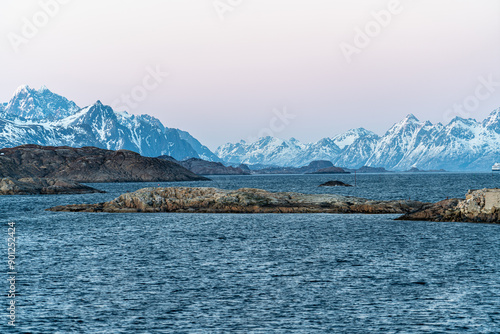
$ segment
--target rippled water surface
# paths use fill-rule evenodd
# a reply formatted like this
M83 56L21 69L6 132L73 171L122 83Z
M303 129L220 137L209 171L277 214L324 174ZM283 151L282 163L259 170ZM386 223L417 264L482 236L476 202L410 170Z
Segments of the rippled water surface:
M6 326L8 299L3 297L0 333L18 332L47 333L200 333L204 332L305 333L500 333L500 225L456 223L402 222L389 215L268 214L264 215L184 214L103 214L45 212L45 208L55 205L109 200L124 192L158 184L93 184L108 194L44 196L0 196L2 228L5 241L0 248L5 278L7 271L7 222L16 221L17 245L17 315L15 331ZM256 187L274 191L325 192L381 199L411 198L426 201L435 201L450 197L463 197L468 188L496 187L500 185L500 174L444 174L357 175L356 188L317 188L318 184L334 178L354 184L354 175L330 176L248 176L214 177L212 182L160 184L164 186L218 186L224 188ZM4 279L3 290L9 290Z

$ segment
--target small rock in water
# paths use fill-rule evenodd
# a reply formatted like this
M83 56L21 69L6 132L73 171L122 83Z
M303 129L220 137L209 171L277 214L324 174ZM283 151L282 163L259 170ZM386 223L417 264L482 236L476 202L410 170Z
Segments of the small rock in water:
M329 187L335 187L339 186L346 187L352 187L352 185L344 183L345 182L337 181L328 181L328 182L321 184L320 187L328 186Z
M427 283L423 281L416 281L411 283L414 283L412 284L422 285L426 285Z

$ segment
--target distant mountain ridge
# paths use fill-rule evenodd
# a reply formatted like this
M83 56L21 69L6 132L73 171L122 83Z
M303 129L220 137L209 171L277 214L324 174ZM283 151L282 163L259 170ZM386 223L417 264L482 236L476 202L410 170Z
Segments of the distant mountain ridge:
M112 150L127 149L149 157L168 155L180 161L193 158L236 165L242 164L287 167L301 167L318 160L328 160L336 166L352 169L366 166L405 171L415 167L422 170L476 171L481 170L490 170L493 163L500 161L500 108L495 110L482 122L456 117L447 125L420 121L412 114L393 125L382 137L361 127L333 137L327 137L313 143L303 143L294 138L287 140L270 137L261 138L252 143L241 142L222 145L214 153L186 131L166 127L157 119L148 115L132 115L125 112L117 112L98 101L92 105L82 108L66 98L52 92L44 86L37 90L25 85L18 88L9 102L0 103L0 147L13 147L26 144L35 144L47 146L69 146L76 147L91 146Z
M259 164L273 166L301 167L315 160L329 160L336 166L355 169L364 166L380 167L392 170L408 170L414 167L424 170L436 170L443 169L452 171L479 170L489 171L494 162L500 161L500 108L495 110L482 123L472 119L455 118L447 125L419 121L412 113L395 124L382 136L362 128L354 129L338 136L322 139L314 143L305 144L295 139L285 140L272 137L261 138L253 143L240 142L222 145L215 152L219 158L233 164Z
M115 112L111 107L103 105L100 101L81 109L73 102L52 92L45 87L36 90L25 85L18 88L9 102L0 105L0 147L13 147L26 144L35 144L47 146L70 146L74 147L93 146L100 148L112 150L127 149L145 156L151 156L170 155L177 159L182 160L193 157L213 161L221 161L218 157L187 132L166 127L157 119L148 115L132 115L125 112Z

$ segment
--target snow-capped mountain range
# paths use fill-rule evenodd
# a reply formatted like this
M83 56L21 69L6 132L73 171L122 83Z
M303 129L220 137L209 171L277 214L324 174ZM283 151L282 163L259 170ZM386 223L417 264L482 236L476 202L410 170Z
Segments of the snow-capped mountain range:
M422 169L471 170L490 170L492 164L500 160L500 108L494 111L482 122L457 117L446 125L420 121L411 114L393 126L382 136L362 128L350 130L343 134L325 138L313 143L303 143L293 138L286 140L270 137L261 138L252 143L241 142L222 145L214 153L187 132L166 127L157 119L148 115L132 115L125 112L117 112L98 101L92 105L81 108L71 101L50 91L45 87L35 90L25 85L18 88L9 102L0 104L0 148L29 144L82 147L89 146L110 149L128 149L146 156L169 155L180 161L192 157L212 161L223 161L230 164L240 164L301 167L315 160L328 160L338 167L357 168L363 166L382 167L393 170L405 170L415 167Z
M0 147L11 147L26 144L34 144L56 146L70 146L74 147L91 146L113 150L126 149L134 151L146 156L170 155L179 160L193 157L211 161L219 161L218 157L187 132L166 127L157 119L148 115L132 115L125 112L114 112L111 107L104 105L99 101L92 105L82 108L78 107L75 103L59 95L53 93L45 87L36 90L25 85L18 88L9 102L0 104Z
M493 163L500 160L500 108L491 113L483 122L456 117L447 125L419 121L416 117L410 114L394 125L382 136L362 128L354 129L334 137L322 139L314 143L304 144L295 139L286 140L270 137L262 138L253 143L242 142L225 144L219 147L215 153L224 161L234 164L241 163L300 167L314 160L330 160L334 165L350 168L358 168L362 166L383 167L393 170L407 170L413 167L421 169L444 169L452 171L465 171L491 170Z

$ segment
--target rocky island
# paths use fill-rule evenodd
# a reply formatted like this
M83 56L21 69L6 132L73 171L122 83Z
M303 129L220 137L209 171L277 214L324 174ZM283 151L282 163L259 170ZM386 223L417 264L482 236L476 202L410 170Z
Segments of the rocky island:
M350 172L347 172L343 169L339 167L333 166L331 167L323 168L318 170L314 172L308 173L306 174L350 174Z
M440 173L447 172L447 171L443 169L435 170L420 170L419 168L413 167L410 169L405 171L405 173Z
M362 173L360 174L369 173L379 174L384 173L392 173L394 172L384 169L386 168L380 167L363 166L357 169L353 169L343 168L345 171L353 173Z
M321 170L326 170L330 168L333 173L347 173L342 168L336 167L330 161L324 160L317 160L309 163L308 165L300 167L267 167L253 170L253 173L258 174L313 174Z
M336 180L332 181L328 181L318 186L321 187L352 187L352 185L343 182L341 181Z
M37 178L24 178L17 180L9 177L0 179L0 195L27 195L50 194L74 194L97 193L104 193L104 192L91 187L74 182L55 179Z
M24 145L12 148L5 148L0 150L0 177L10 177L16 179L31 177L57 179L88 183L107 182L156 182L209 180L206 178L198 175L173 162L155 158L145 157L137 153L126 150L113 151L94 147L73 148L65 146L57 147L34 145Z
M447 199L427 206L417 211L408 213L397 219L402 220L449 222L472 222L495 223L500 223L500 189L483 189L481 190L470 190L467 194L465 199Z
M133 213L142 212L216 213L354 213L377 214L391 214L406 213L421 209L428 204L422 202L401 200L397 201L376 201L360 198L330 194L305 194L289 192L282 192L274 193L263 190L246 188L235 190L226 190L214 188L192 187L167 187L165 188L146 188L124 194L109 202L94 204L83 204L59 206L47 209L51 211L82 212Z

